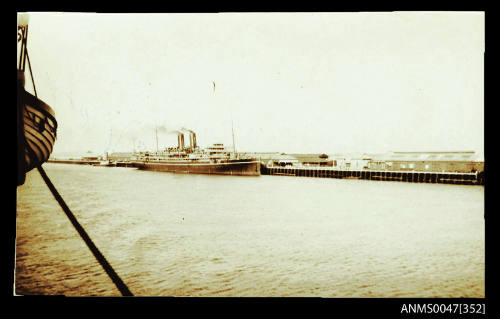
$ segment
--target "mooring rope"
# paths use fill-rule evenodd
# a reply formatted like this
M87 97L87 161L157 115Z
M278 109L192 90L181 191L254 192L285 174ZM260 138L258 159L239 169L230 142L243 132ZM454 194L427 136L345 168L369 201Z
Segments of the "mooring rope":
M78 221L56 189L42 167L38 164L37 168L40 174L55 198L73 225L93 254L94 256L104 269L123 296L134 296L112 267L94 243L85 230Z

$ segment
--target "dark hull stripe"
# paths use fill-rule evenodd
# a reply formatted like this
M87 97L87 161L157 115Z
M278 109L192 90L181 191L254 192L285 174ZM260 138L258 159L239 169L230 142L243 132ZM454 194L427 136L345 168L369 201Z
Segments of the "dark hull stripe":
M26 171L29 171L35 167L38 163L42 163L43 161L41 160L43 153L39 146L27 140L26 151L27 158L26 165Z
M136 162L136 166L140 169L149 170L169 172L175 173L198 174L230 175L259 176L260 174L260 162L246 162L217 164L205 165L174 164L160 164Z
M49 133L49 136L47 136L48 133L45 134L41 133L35 128L27 124L25 124L24 129L25 127L25 135L28 140L30 138L29 137L26 133L30 133L30 136L34 137L43 144L48 151L49 155L52 151L52 150L54 142Z
M24 125L26 130L26 128L29 128L32 133L35 134L40 135L40 138L42 138L52 145L56 142L55 141L56 137L48 131L45 128L41 133L39 130L33 123L27 122L25 121Z
M43 132L51 136L50 137L50 138L55 140L56 136L56 132L55 131L53 132L48 123L45 123ZM33 120L28 116L25 113L24 119L24 123L27 124L31 124L29 125L37 130L38 130L37 124L35 124Z
M45 118L48 116L37 109L33 106L26 104L25 105L24 113L26 117L28 115L27 112L28 111L37 115L38 117Z
M23 107L22 115L18 113L23 118L18 120L19 130L23 129L24 133L24 141L17 146L22 152L24 147L24 155L26 163L26 171L29 171L40 164L47 161L53 149L56 137L57 123L54 111L47 104L30 93L25 91L23 87L18 87L18 107ZM35 118L39 118L44 124L41 133L34 121ZM22 131L19 131L22 137ZM19 105L20 102L24 105Z
M25 121L24 125L25 129L29 129L32 134L36 134L39 138L44 140L44 143L48 143L51 149L55 142L55 136L51 134L46 129L41 132L31 123Z
M26 91L25 90L24 100L26 105L30 107L35 107L42 110L42 112L46 112L47 114L55 119L55 114L51 107L47 104L30 93Z
M28 154L28 152L26 149L25 154L25 161L26 165L25 163L27 170L25 171L28 171L32 169L32 167L30 168L31 159L30 158Z
M39 140L35 139L27 139L28 146L34 151L37 158L33 160L37 160L41 162L46 160L49 156L49 153L45 146ZM28 156L29 154L31 158L32 157L30 153L28 151Z
M188 163L184 162L168 162L154 161L150 161L146 162L140 161L139 164L150 165L172 166L181 166L185 167L202 166L217 166L234 165L238 165L242 164L244 165L253 164L257 164L260 162L256 161L245 162L243 161L239 162L217 163L204 162L202 163L192 162Z
M35 155L38 157L32 160L36 162L41 163L46 161L50 155L49 149L48 149L46 145L35 136L33 135L28 131L26 131L26 140L28 144L35 153ZM31 158L31 156L28 150L26 150L30 156ZM32 164L36 165L36 163Z
M34 114L43 119L47 118L49 120L53 122L52 119L42 112L34 107L26 104L24 110L24 116L27 117L28 117L31 122L32 120L33 119L29 118L28 112L34 113ZM55 127L55 122L54 125Z

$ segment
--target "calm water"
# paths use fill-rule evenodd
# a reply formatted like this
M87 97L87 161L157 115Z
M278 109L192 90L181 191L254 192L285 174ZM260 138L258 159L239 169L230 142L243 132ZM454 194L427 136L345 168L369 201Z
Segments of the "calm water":
M333 297L484 297L484 186L424 184L270 176L252 177L188 175L141 171L130 168L112 168L45 163L44 168L63 198L99 248L135 295L160 296L310 296ZM38 172L34 170L27 175L26 183L18 188L17 207L16 294L119 295L118 291L91 254L49 191Z

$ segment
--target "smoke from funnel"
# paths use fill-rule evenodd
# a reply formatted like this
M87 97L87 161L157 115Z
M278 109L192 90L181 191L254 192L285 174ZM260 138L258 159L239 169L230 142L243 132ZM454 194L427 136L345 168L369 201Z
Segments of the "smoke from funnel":
M156 127L157 131L161 133L168 134L177 134L178 142L178 147L181 151L185 148L184 133L188 133L189 135L189 144L192 149L194 149L197 147L196 134L195 132L189 129L184 128L184 127L177 130L168 129L165 125L161 125Z
M158 132L170 134L182 134L182 132L178 130L173 130L169 129L164 125L160 125L162 126L157 126L157 128Z

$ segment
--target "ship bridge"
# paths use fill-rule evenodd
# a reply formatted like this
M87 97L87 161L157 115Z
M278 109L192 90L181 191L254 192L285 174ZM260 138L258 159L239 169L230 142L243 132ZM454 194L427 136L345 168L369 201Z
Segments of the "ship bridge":
M230 150L225 147L222 143L216 143L211 146L210 146L205 149L209 156L213 158L218 158L222 157L225 158L230 156L231 152Z

